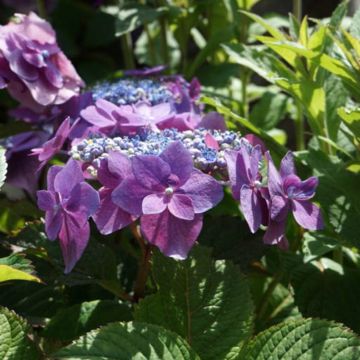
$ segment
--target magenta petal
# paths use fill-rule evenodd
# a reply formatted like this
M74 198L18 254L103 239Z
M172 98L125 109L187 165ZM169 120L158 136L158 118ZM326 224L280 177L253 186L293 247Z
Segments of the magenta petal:
M116 125L116 120L114 116L113 117L113 112L118 110L117 106L105 100L101 99L96 101L96 105L89 106L80 112L81 117L88 122L101 128L112 127Z
M270 211L270 215L271 219L280 222L285 220L287 215L289 211L289 202L285 197L276 195L272 197L271 198Z
M60 193L64 198L70 195L71 191L76 185L84 180L83 174L80 166L78 162L72 159L70 159L67 163L55 177L54 182L54 189Z
M41 191L37 191L37 204L40 209L44 211L52 210L56 204L56 200L55 195L54 193L46 190L39 190Z
M110 172L117 175L120 179L124 179L132 174L132 170L131 163L128 157L118 152L110 152L108 158L108 167Z
M101 201L100 206L95 214L93 218L100 233L107 235L119 230L125 227L135 220L131 215L120 208L112 202L111 196L112 190L103 188L99 192Z
M155 215L143 215L141 218L141 228L142 232L148 241L159 248L164 255L178 259L185 259L200 233L202 226L202 216L197 214L193 220L189 221L176 218L168 211L164 211L163 213Z
M211 130L219 130L224 131L226 130L226 126L225 121L223 116L216 112L208 112L202 119L199 125L198 126L199 128L203 128Z
M185 195L179 194L174 194L171 199L168 205L168 209L172 215L180 219L189 220L193 220L195 216L194 211L194 210L191 198Z
M142 205L142 213L145 214L158 214L162 212L167 208L167 204L165 196L162 194L151 194L146 196L143 200Z
M319 207L312 203L308 201L302 201L292 200L293 210L293 214L298 224L304 228L310 230L320 230L324 227L323 220Z
M59 172L63 169L63 167L55 165L53 166L51 166L47 174L47 187L49 191L55 191L54 186L55 178Z
M72 217L67 214L65 218L59 234L60 244L62 252L65 265L65 274L69 273L73 268L82 255L88 243L89 238L90 234L90 229L88 221L81 225Z
M219 150L219 144L214 137L209 133L207 133L204 140L205 144L208 148L213 148L211 149Z
M181 142L177 141L169 144L164 151L160 154L160 158L161 158L169 165L171 169L171 173L177 175L180 181L180 184L183 184L190 176L193 169L193 162L192 157L190 153L184 146Z
M96 212L99 206L100 201L98 192L94 189L88 184L84 182L75 185L70 194L69 200L67 202L65 206L66 210L81 217L86 219L92 215Z
M45 71L45 75L50 84L56 88L58 88L59 89L63 87L63 80L62 76L60 72L55 66L50 63L48 63L47 66L44 71Z
M262 215L263 211L261 204L261 200L260 198L253 189L246 185L243 185L240 192L240 198L241 210L247 222L251 232L254 233L256 232L263 221Z
M140 216L142 213L142 203L144 198L151 193L151 190L145 188L134 178L127 178L113 191L112 196L112 201L121 208L127 212L135 216Z
M32 82L37 80L39 76L38 69L34 67L34 66L30 64L23 58L20 50L14 50L9 57L9 65L12 71L24 80Z
M63 223L63 215L61 211L47 211L45 215L45 230L49 240L55 240L57 237Z
M159 190L163 187L162 184L164 184L170 175L171 171L170 165L158 156L150 155L142 155L140 156L136 156L132 158L132 162L133 174L140 184L149 189L155 189Z
M210 209L218 204L222 200L223 196L223 189L221 185L212 177L208 175L202 173L198 170L193 170L192 174L185 184L181 186L181 190L189 197L191 198L193 205L195 214L202 213Z
M294 163L294 157L292 152L290 151L289 151L282 160L280 166L280 173L281 177L285 178L287 176L296 174L296 171Z

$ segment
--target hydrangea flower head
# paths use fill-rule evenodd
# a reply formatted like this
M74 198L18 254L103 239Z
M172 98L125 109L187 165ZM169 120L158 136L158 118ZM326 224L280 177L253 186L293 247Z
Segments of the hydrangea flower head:
M10 94L27 107L37 110L43 106L62 104L73 96L79 93L80 88L84 84L71 63L57 45L55 33L50 24L32 12L28 15L17 14L15 20L4 26L0 27L0 84L6 84Z
M99 195L90 185L85 182L80 165L74 160L70 159L64 167L56 166L52 166L49 170L47 177L47 190L41 190L37 192L39 208L46 212L45 219L45 227L48 238L52 240L59 238L65 265L65 273L69 273L73 268L83 253L87 245L90 234L90 230L88 221L89 217L95 213L99 205Z
M114 191L112 197L113 201L119 206L135 216L141 216L141 230L149 242L159 247L165 255L181 259L186 258L188 252L194 243L201 229L202 219L201 214L213 207L223 198L222 186L213 178L194 169L191 155L180 142L173 142L158 156L148 155L136 156L132 158L132 176L125 179Z

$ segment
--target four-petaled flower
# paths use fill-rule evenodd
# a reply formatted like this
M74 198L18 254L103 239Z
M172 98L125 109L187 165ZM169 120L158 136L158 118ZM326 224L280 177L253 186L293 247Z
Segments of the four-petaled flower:
M191 155L180 142L172 142L159 156L145 155L132 158L132 175L124 180L114 191L112 197L113 201L123 209L135 216L141 216L141 230L149 242L159 247L165 255L180 259L185 259L200 232L202 225L202 214L220 202L223 196L222 186L212 177L202 173L193 167Z
M310 230L319 230L323 228L323 221L319 207L309 201L315 195L315 191L319 180L315 177L311 177L302 182L296 174L292 152L288 152L281 162L279 173L275 167L269 152L267 152L266 157L268 161L268 194L269 216L269 225L264 237L264 241L269 244L286 243L285 232L286 221L288 213L292 212L297 223L304 228Z
M48 238L52 240L59 238L65 265L65 273L69 273L73 268L83 253L87 245L89 239L90 233L88 218L95 213L99 205L99 195L90 185L85 182L80 165L74 160L70 159L64 167L57 166L53 166L49 169L47 177L47 190L42 190L37 192L39 208L46 212L45 219L45 227Z

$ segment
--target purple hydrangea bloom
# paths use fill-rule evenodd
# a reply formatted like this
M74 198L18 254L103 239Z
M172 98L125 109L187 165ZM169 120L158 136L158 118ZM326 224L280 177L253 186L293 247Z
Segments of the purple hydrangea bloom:
M130 159L123 154L116 152L111 152L107 158L102 161L97 172L97 178L103 186L99 191L100 199L100 207L93 217L99 231L103 234L107 235L123 228L133 222L136 218L115 204L112 200L112 194L114 189L119 186L124 179L131 175L132 172Z
M39 208L46 212L45 219L45 227L48 238L52 240L59 238L65 265L65 273L69 273L82 255L87 245L90 234L90 229L88 221L89 217L95 213L99 205L99 195L90 185L85 182L80 165L74 160L70 159L64 167L56 166L52 166L49 170L47 177L47 190L42 190L37 192Z
M202 223L202 218L201 214L213 207L223 198L222 186L212 177L204 174L194 168L191 155L180 142L172 142L159 156L147 155L132 157L132 175L124 180L113 192L112 198L115 203L128 212L136 216L141 216L141 230L149 242L159 247L165 255L180 259L184 259L193 245L201 229Z
M261 225L267 223L267 206L265 201L263 198L261 188L261 176L259 172L259 164L262 158L261 147L257 146L254 147L248 146L243 143L241 146L239 151L228 151L225 156L227 163L229 178L233 195L236 200L240 201L240 206L243 214L249 226L251 232L255 233Z
M61 104L80 92L80 88L84 84L71 63L57 45L55 32L49 23L32 13L28 15L16 14L16 20L0 28L0 73L1 83L6 83L9 93L24 105L36 111L42 106L47 106L53 104Z
M285 235L286 218L289 212L292 212L297 223L304 228L310 230L319 230L323 228L323 221L319 207L309 201L315 195L315 191L319 180L315 177L311 177L302 182L296 174L292 152L288 152L281 162L280 169L280 174L275 167L269 152L267 152L266 156L268 160L268 189L269 219L269 225L264 237L264 241L271 244L276 243L286 242Z

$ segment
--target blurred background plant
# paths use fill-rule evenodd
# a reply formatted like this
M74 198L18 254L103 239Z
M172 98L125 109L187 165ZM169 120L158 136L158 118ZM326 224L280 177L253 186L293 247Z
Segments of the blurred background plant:
M289 148L294 150L300 175L317 175L320 180L316 200L320 205L326 221L326 229L320 233L302 232L290 221L287 228L290 252L264 247L259 236L250 235L243 221L239 220L239 211L228 195L223 203L208 215L199 243L213 248L213 259L230 260L247 275L246 291L252 292L244 301L247 313L244 339L282 321L314 317L341 322L356 332L360 332L360 314L357 304L360 293L360 234L358 227L360 216L360 85L360 12L355 12L357 2L323 1L198 0L108 1L11 1L3 0L0 10L0 23L4 24L14 11L36 11L49 20L56 30L59 43L89 87L104 79L123 77L123 70L166 64L168 74L182 73L189 80L196 75L202 85L202 100L210 109L214 108L225 116L229 128L259 136L272 151L277 163ZM93 328L114 320L128 321L134 317L128 305L110 302L117 299L127 300L123 290L129 291L136 274L137 251L130 234L124 231L104 239L95 232L88 250L72 274L63 276L57 245L47 242L38 219L40 215L32 200L6 188L0 199L0 231L3 237L0 255L6 256L3 265L17 264L18 278L29 282L4 282L1 287L0 303L26 317L42 337L42 350L50 351ZM0 92L0 138L28 130L29 125L15 121L7 113L16 103L4 92ZM150 315L152 307L161 310L159 297L166 299L181 289L162 290L135 312L135 319L162 325L188 339L178 328ZM167 261L158 257L154 276L148 284L151 293L167 282L161 268L176 272L175 277L185 273L190 265L177 265L174 271ZM71 319L77 326L73 333L65 331L61 319ZM212 358L200 343L194 346L201 356ZM196 254L193 261L205 264L207 260ZM17 258L10 253L19 248L23 254ZM24 259L23 255L32 260L32 264ZM207 276L205 271L196 280Z

